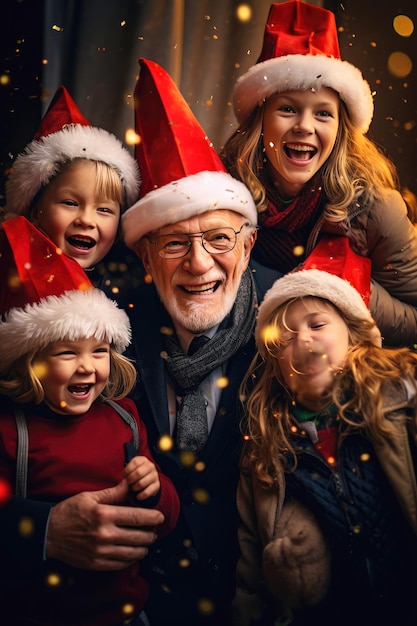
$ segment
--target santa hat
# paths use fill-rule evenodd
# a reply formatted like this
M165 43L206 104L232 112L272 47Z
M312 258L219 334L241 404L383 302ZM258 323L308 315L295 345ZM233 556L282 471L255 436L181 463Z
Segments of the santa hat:
M44 117L33 139L16 159L6 184L6 210L12 214L28 214L32 202L39 190L48 183L57 173L59 166L78 158L104 162L118 172L124 189L126 205L129 206L138 198L140 185L140 176L135 159L114 135L101 128L93 127L81 113L65 87L60 86L56 92Z
M0 226L0 273L3 279L0 291L0 373L5 373L15 360L31 351L41 350L52 342L65 339L74 340L91 337L108 342L121 354L130 342L131 330L127 315L99 289L94 288L79 264L65 255L25 217L20 216L3 222Z
M214 148L172 79L162 67L151 61L141 58L139 78L134 92L136 129L141 141L136 145L136 156L142 176L140 199L122 216L122 226L125 243L131 247L146 234L165 225L172 224L211 210L230 209L242 215L254 226L257 222L257 212L251 194L245 185L228 174Z
M331 88L337 92L347 108L349 116L355 126L364 134L369 128L373 115L373 100L370 88L358 68L341 59L334 14L330 11L298 0L292 0L288 2L272 4L270 10L265 30L263 47L256 64L238 79L234 89L233 100L234 111L239 124L245 122L256 107L262 105L263 101L273 94L290 91L318 90L322 87Z
M278 279L266 293L259 307L255 331L255 337L258 349L261 354L265 354L265 342L262 336L264 330L272 316L279 306L293 298L312 296L326 299L335 305L341 312L360 320L367 321L375 324L367 305L369 301L370 293L371 262L369 258L354 253L350 247L349 239L344 236L338 236L324 235L320 241L298 271L292 272ZM381 337L380 332L375 325L372 335L372 340L375 345L381 345Z

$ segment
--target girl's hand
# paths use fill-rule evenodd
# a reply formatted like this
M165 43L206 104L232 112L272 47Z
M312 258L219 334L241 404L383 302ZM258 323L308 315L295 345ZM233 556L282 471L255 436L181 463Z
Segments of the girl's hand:
M136 497L139 501L156 495L160 488L160 482L158 473L154 463L144 456L136 456L125 466L124 474L128 482L129 486L136 493Z

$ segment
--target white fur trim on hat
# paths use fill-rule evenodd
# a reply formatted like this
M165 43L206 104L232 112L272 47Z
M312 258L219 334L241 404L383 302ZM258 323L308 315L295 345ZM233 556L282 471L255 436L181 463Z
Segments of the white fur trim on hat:
M348 109L349 116L355 126L364 134L368 131L372 120L374 107L372 95L369 84L365 80L358 68L345 61L321 55L309 55L293 54L267 60L253 66L237 80L234 90L233 99L234 112L239 124L243 123L257 106L261 106L264 100L276 93L281 93L289 91L303 91L311 89L318 90L322 87L332 88L338 93Z
M262 338L262 331L268 323L272 315L280 305L294 298L312 296L326 299L335 305L341 312L358 319L375 323L367 306L358 291L346 280L324 271L316 269L307 269L289 273L275 281L271 288L267 291L259 307L255 331L255 338L259 352L263 354L265 350L265 344ZM376 327L372 338L375 345L381 345L381 336Z
M71 290L59 296L48 296L35 303L28 304L24 307L11 309L0 324L0 372L6 372L14 360L32 351L40 351L51 343L66 339L72 341L91 337L111 343L117 352L122 353L130 343L131 333L130 323L127 314L122 310L99 289L90 288L85 291Z
M80 124L66 126L57 132L45 136L28 144L25 149L16 159L13 165L11 173L6 183L6 210L11 213L18 214L26 214L37 192L44 186L56 175L59 165L80 158L95 161L101 161L116 169L121 179L125 193L127 206L131 205L139 197L140 183L140 175L137 163L128 151L114 135L103 129Z
M122 218L122 231L126 246L132 247L146 234L163 226L179 222L211 210L227 209L237 212L247 219L255 227L257 223L257 211L252 196L246 186L226 172L218 171L202 171L170 183L151 191L125 212Z

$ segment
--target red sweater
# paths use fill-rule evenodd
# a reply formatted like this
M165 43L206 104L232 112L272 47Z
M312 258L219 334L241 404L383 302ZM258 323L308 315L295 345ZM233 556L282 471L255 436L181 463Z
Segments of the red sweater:
M21 405L25 413L29 438L27 498L43 501L57 502L82 491L93 491L116 485L122 479L125 462L124 444L132 441L132 430L108 404L97 401L85 415L67 416L54 413L45 406ZM127 616L121 609L126 604L134 605L134 615L142 611L147 595L148 583L139 575L139 563L122 571L100 572L78 569L58 561L46 560L38 580L30 584L11 584L9 589L2 589L1 615L10 615L13 624L28 624L86 626L114 626L122 623ZM7 479L14 487L16 464L16 426L10 403L1 397L2 414L0 418L0 476ZM156 506L165 516L165 522L157 529L160 537L174 528L179 514L179 500L171 480L160 473L161 491L159 502ZM136 407L130 399L124 399L119 403L136 418L139 434L139 454L153 459L148 447L146 428L139 418ZM49 587L44 583L49 573L57 573L62 581L57 587Z

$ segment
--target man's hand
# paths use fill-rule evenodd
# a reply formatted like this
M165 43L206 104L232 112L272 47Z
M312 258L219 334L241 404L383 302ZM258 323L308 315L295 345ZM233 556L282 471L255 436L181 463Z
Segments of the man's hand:
M164 515L155 509L123 506L119 504L125 502L128 494L128 482L124 480L115 487L93 492L83 492L60 502L51 509L46 542L46 555L82 569L103 570L120 570L145 557L151 544L156 540L156 534L153 529L164 521Z

